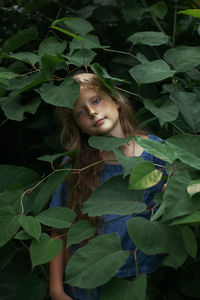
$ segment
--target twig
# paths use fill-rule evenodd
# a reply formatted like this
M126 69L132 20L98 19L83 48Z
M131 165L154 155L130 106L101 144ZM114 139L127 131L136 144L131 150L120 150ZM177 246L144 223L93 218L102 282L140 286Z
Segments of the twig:
M137 258L137 249L138 251L137 247L136 250L131 253L133 253L136 266L136 277L140 276L139 275L138 261Z
M6 119L1 123L0 122L0 126L1 126L6 123L9 119L8 118Z

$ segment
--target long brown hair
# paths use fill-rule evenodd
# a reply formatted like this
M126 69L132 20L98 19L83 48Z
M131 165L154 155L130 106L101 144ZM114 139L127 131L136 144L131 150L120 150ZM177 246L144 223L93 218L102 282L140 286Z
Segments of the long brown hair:
M81 132L74 119L72 110L68 108L58 107L56 110L57 116L61 125L61 139L62 143L67 150L76 149L78 150L75 160L73 163L73 168L80 169L101 160L100 151L89 146L88 141L89 136ZM82 214L82 205L89 197L94 190L100 183L100 176L103 166L103 162L84 170L78 174L72 174L69 179L68 183L70 187L70 192L67 201L67 206L72 209L78 214L80 218L85 218ZM132 134L139 134L142 132L137 129L136 122L134 118L134 111L128 100L119 93L113 95L110 90L106 87L97 75L89 73L80 73L73 76L74 79L82 86L94 89L101 93L105 93L119 104L119 116L121 125L125 136Z

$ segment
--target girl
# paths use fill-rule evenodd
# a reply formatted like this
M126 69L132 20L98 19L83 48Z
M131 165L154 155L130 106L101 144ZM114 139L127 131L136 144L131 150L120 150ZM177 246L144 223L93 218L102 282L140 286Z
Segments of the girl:
M57 113L62 125L62 141L66 149L77 149L78 151L72 167L79 169L103 159L104 163L99 164L87 169L79 174L73 174L67 182L60 185L55 192L50 203L50 207L62 206L66 206L74 210L78 215L80 219L89 219L103 234L117 232L120 236L123 249L135 251L136 247L129 237L126 227L127 220L133 216L128 216L118 219L113 215L105 215L101 219L89 218L81 213L83 204L99 184L113 176L123 174L123 167L117 162L113 152L102 151L100 156L99 150L92 148L88 145L88 138L91 136L112 136L120 138L124 138L132 134L141 136L161 142L158 137L151 135L146 135L137 128L133 116L133 112L131 107L127 100L118 93L115 97L96 75L88 73L82 73L72 76L80 85L80 94L75 104L74 110L66 108L58 108ZM87 290L71 287L67 285L63 286L63 275L65 267L66 252L65 254L66 243L63 237L63 247L61 253L54 259L50 263L50 294L53 300L70 300L74 299L83 300L100 300L100 288ZM138 250L137 253L139 273L150 273L156 270L161 264L161 260L160 256L154 256L146 255ZM155 164L164 165L164 162L146 152L132 140L127 144L121 147L121 149L127 157L136 156L140 156L145 160L154 162ZM143 200L148 206L149 210L141 214L149 218L151 214L150 210L153 206L153 198L156 193L161 191L163 183L160 183L146 190ZM131 256L124 264L115 276L125 278L135 277L136 273L136 264ZM109 222L113 219L117 219L111 222Z

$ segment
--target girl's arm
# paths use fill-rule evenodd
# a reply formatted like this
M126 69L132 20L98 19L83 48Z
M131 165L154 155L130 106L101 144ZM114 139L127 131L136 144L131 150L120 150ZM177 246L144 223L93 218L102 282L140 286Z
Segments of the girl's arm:
M60 238L62 241L62 247L61 251L58 256L53 259L49 264L49 277L50 281L49 286L49 290L52 300L73 300L72 298L65 293L63 286L63 276L65 268L66 262L66 241L64 236L60 237L58 232L54 231L52 234L53 239L54 238Z

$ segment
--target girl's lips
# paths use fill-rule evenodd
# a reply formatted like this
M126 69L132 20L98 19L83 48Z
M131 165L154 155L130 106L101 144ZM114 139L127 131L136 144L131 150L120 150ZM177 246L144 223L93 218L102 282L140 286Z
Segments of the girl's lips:
M98 120L97 120L95 124L95 127L99 127L103 122L105 119L106 118L102 118Z

